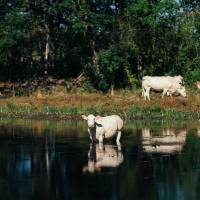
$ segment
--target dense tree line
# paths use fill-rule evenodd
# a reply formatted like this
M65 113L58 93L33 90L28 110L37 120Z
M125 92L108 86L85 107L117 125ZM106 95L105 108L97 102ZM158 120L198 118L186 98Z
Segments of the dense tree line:
M186 82L190 84L194 81L200 78L200 4L198 1L186 0L179 1L175 0L0 0L0 76L1 80L7 80L16 81L49 75L60 78L73 78L83 73L92 86L101 90L107 90L113 85L116 87L132 87L138 84L143 75L169 75L182 74L185 78Z

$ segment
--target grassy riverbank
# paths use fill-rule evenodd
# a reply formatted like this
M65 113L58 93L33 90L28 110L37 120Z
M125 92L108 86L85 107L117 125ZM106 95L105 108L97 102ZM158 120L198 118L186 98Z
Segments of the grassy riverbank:
M121 115L125 119L200 119L200 93L189 94L187 98L179 97L166 97L163 99L160 98L160 94L154 94L151 101L144 101L140 96L140 91L131 92L129 91L119 91L121 92L116 92L114 96L109 95L111 94L89 93L77 92L72 94L70 93L57 93L49 95L40 93L36 93L29 96L20 97L0 98L0 115L2 116L22 118L31 118L62 119L79 119L81 114L89 114L89 113L102 115L117 114Z

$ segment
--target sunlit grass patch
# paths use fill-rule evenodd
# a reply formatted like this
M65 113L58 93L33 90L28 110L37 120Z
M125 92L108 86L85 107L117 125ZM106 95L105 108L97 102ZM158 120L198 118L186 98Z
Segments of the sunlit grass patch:
M41 116L46 118L51 117L62 118L80 118L81 114L91 114L104 116L112 114L117 114L126 119L196 119L200 119L200 93L190 93L187 98L179 97L166 97L162 99L159 94L152 94L152 101L145 101L140 95L141 90L134 91L134 95L132 91L124 90L118 91L112 96L107 93L67 93L65 90L60 96L59 93L47 94L41 90L42 98L37 98L36 94L30 96L6 98L7 99L0 99L0 114L15 117L20 117L25 118Z

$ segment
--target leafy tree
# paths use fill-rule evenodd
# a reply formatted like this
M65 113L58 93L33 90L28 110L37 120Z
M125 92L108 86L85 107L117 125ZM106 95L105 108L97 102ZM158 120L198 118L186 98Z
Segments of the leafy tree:
M184 0L181 1L171 0L97 0L8 0L10 1L1 0L0 5L0 77L3 80L18 80L50 75L61 78L68 78L75 77L84 72L85 76L95 88L104 91L108 90L113 86L116 88L132 87L139 84L143 75L174 75L181 74L186 78L186 82L189 83L198 79L200 59L199 57L200 45L200 15L199 8L200 4L196 1Z

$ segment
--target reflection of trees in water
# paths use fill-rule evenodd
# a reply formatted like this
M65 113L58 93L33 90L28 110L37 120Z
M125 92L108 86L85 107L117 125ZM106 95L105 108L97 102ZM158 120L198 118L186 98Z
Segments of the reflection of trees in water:
M87 141L80 140L79 137L85 134L82 130L85 130L83 123L75 122L70 122L60 123L48 121L41 121L34 120L27 123L19 121L15 122L7 122L7 121L0 125L0 170L0 191L3 187L1 183L6 182L10 183L9 187L4 190L4 194L12 194L12 191L17 193L17 195L26 196L28 197L39 198L48 199L55 199L56 193L57 191L59 196L68 195L68 192L65 187L70 188L70 183L72 180L71 176L68 181L66 178L72 174L68 171L70 163L68 160L72 161L73 170L81 169L81 165L75 164L80 162L79 156L73 155L73 151L83 152L83 144L87 145ZM71 154L66 156L66 152L72 152ZM1 180L3 177L6 180Z
M70 193L71 183L76 189L75 185L77 182L76 175L77 177L77 171L82 167L80 162L81 160L79 157L81 152L84 150L80 148L78 143L71 146L65 144L57 143L56 140L51 138L46 134L45 138L32 138L32 141L28 140L20 141L17 140L13 141L9 139L4 138L0 140L2 144L0 146L0 188L4 188L5 182L9 183L9 187L5 189L4 194L7 191L8 196L10 193L13 199L12 193L22 196L26 199L42 199L56 199L56 197L67 197ZM6 180L1 181L2 178ZM8 199L5 195L5 199ZM13 198L17 200L17 197ZM81 175L83 173L80 171Z
M17 120L19 119L13 120L6 120L0 119L0 138L2 134L3 135L14 135L12 136L18 135L22 135L24 136L29 135L34 136L41 137L45 136L43 134L45 131L55 135L58 136L64 136L69 135L67 136L72 136L76 135L78 137L84 136L86 131L85 132L86 129L85 124L79 121L59 121L39 120Z
M42 186L45 197L46 199L48 196L48 192L49 178L47 160L45 160L45 157L48 153L48 160L53 159L54 155L53 148L51 145L51 150L45 147L45 141L38 140L31 142L10 142L1 144L0 151L0 160L1 164L0 169L0 177L3 177L9 184L8 193L16 192L17 191L19 195L27 197L31 194L37 195L40 191L40 189L37 185ZM5 199L9 199L6 196ZM1 188L2 184L0 187Z
M193 129L189 131L186 139L185 151L184 152L187 158L192 164L192 168L195 169L200 169L200 140L198 132L198 129L197 131Z
M117 146L105 145L102 150L97 144L90 149L88 161L88 141L79 144L78 140L71 142L70 138L67 144L58 139L54 134L50 135L48 129L43 129L42 133L43 137L37 137L37 134L25 133L31 129L20 129L20 127L14 128L9 126L4 128L0 136L0 190L1 194L8 193L3 199L17 199L22 196L26 199L120 199L180 199L180 196L186 199L200 199L198 188L200 188L200 176L199 172L200 166L200 139L198 138L197 129L190 130L187 135L183 129L164 128L164 130L157 132L152 129L144 131L141 138L141 129L132 137L128 137L128 142L122 141L123 146L122 151L118 151ZM173 146L173 143L179 143L182 150L181 154L173 150L166 154L162 152L157 154L140 151L140 145L152 141L156 144ZM98 173L91 174L87 173L82 174L83 166L91 161L93 170L105 169L105 165L109 167L109 170L102 170ZM13 198L8 196L13 193L18 195ZM20 137L20 131L25 138ZM85 169L89 171L87 164ZM9 134L5 133L9 130ZM11 133L15 133L13 137Z
M123 161L124 160L123 155L121 151L121 147L120 146L108 145L102 145L90 143L90 148L88 154L88 163L87 165L83 167L83 172L86 172L93 173L96 171L101 171L102 168L106 167L110 167L115 168L119 166Z
M140 131L142 136L141 140L142 146L146 143L148 145L156 144L160 143L160 145L173 146L166 149L161 147L157 149L151 146L149 151L142 150L141 153L135 154L135 149L132 153L126 146L126 151L130 151L130 155L124 159L122 167L121 174L119 175L121 196L125 199L133 198L131 199L200 199L200 195L199 191L200 185L200 140L197 136L197 130L192 128L192 130L187 131L183 129L178 130L173 128L161 130L161 132L157 132L153 129L144 129ZM174 148L174 143L180 143L180 148Z

